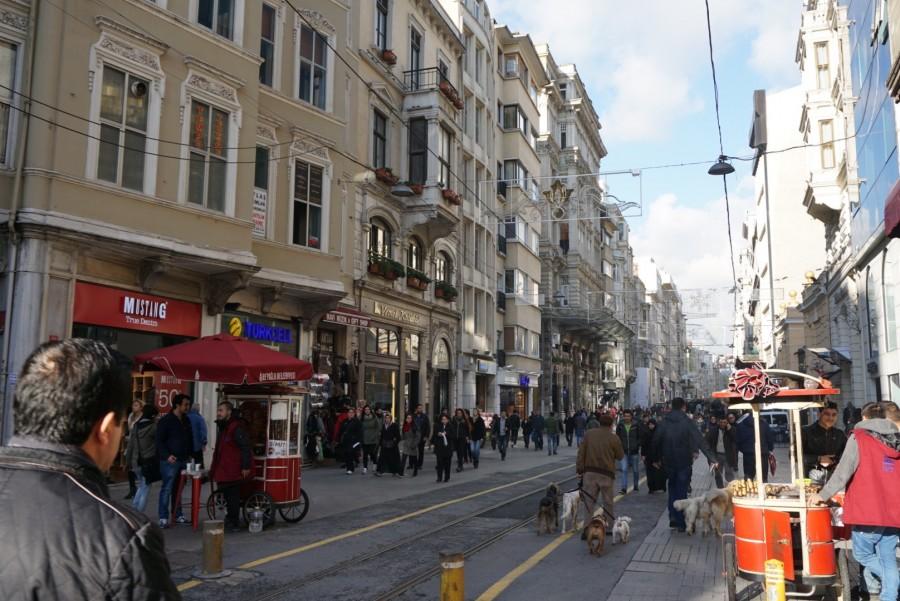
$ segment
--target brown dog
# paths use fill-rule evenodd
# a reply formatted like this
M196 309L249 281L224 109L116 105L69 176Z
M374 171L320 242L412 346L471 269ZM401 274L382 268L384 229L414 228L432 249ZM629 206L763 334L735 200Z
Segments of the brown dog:
M602 508L598 508L586 528L586 537L590 553L593 555L600 555L603 551L606 535L607 525Z

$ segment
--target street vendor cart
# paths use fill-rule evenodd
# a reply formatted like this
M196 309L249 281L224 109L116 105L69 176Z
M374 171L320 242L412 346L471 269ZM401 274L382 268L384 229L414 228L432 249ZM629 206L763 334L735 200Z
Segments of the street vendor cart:
M730 410L750 410L754 426L756 458L761 458L760 413L769 410L786 411L788 416L790 481L780 483L763 481L763 471L769 467L764 463L756 471L756 480L736 481L730 485L733 495L734 533L723 538L728 601L737 599L736 576L755 582L766 582L768 587L783 588L785 597L849 600L848 529L834 525L832 508L825 506L809 506L808 499L821 485L804 478L801 411L823 406L826 396L841 394L826 380L796 372L755 367L736 371L732 376L727 390L713 393L714 398L724 399Z

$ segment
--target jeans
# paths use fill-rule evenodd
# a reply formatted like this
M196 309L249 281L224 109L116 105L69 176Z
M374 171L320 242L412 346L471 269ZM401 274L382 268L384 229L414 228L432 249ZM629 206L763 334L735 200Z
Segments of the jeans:
M576 446L580 446L582 444L584 437L584 431L579 432L577 430L575 434Z
M140 467L134 472L137 479L136 490L132 502L133 507L142 513L145 511L149 496L151 486L142 475Z
M556 454L559 441L559 434L548 434L547 437L548 455Z
M171 501L175 505L174 510L177 518L183 515L180 499L173 499L173 493L177 488L181 472L185 466L184 462L176 460L173 464L166 461L160 461L160 469L162 484L159 497L158 508L159 519L169 520L171 516L169 509Z
M480 453L482 441L480 440L471 440L469 444L470 455L472 459L474 467L478 467L479 462L480 458Z
M717 462L719 464L719 468L714 473L717 488L724 488L730 481L734 479L734 472L731 465L729 464L725 453L716 452Z
M532 441L534 445L535 451L543 449L543 431L533 431L532 436Z
M513 446L517 445L518 439L518 435L519 429L517 428L511 428L510 431L510 440Z
M880 601L897 601L898 587L900 580L895 552L900 534L900 529L883 527L859 526L854 526L852 532L853 555L857 562L864 567L864 571L866 582L871 582L872 575L881 581Z
M377 451L378 449L377 445L373 444L366 444L362 446L362 457L363 465L364 469L368 469L369 459L372 459L373 467L378 464L378 455Z
M424 437L418 444L418 452L416 460L416 469L422 469L424 460L426 442Z
M573 438L573 432L571 432L567 431L565 435L566 440L567 444L570 448L572 446Z
M501 456L501 461L505 460L506 455L507 451L508 439L507 435L498 435L493 438L496 439L498 448Z
M687 498L688 492L692 477L693 467L691 465L681 468L667 468L668 484L668 509L670 522L674 522L674 524L677 528L684 529L686 525L683 512L676 510L673 506L675 501Z
M621 490L628 490L628 474L630 469L632 474L633 486L636 491L638 489L639 471L640 458L638 454L626 454L620 461L621 483Z

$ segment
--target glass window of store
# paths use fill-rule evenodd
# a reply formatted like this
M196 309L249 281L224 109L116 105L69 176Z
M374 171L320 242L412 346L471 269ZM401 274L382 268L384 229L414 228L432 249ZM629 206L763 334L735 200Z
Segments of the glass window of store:
M433 409L436 416L443 412L450 412L450 352L448 343L444 340L438 340L433 351L432 361L435 379L434 386L434 400Z
M884 258L884 305L886 336L886 352L896 351L900 346L900 241L894 239L889 246Z

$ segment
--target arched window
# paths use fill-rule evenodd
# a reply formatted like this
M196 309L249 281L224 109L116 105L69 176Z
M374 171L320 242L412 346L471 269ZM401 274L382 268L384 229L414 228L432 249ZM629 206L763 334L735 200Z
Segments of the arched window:
M435 280L439 282L452 282L453 268L452 262L448 254L444 250L437 253L435 265Z
M450 353L448 343L442 339L436 343L433 355L433 368L435 369L450 370Z
M385 222L380 219L372 219L371 223L369 248L371 253L381 256L390 258L392 254L392 239L391 230Z
M886 335L886 351L892 351L900 348L900 242L895 240L890 244L884 258L884 304Z
M423 271L424 257L424 251L421 242L416 238L410 238L407 248L407 255L406 259L408 267L421 272Z

